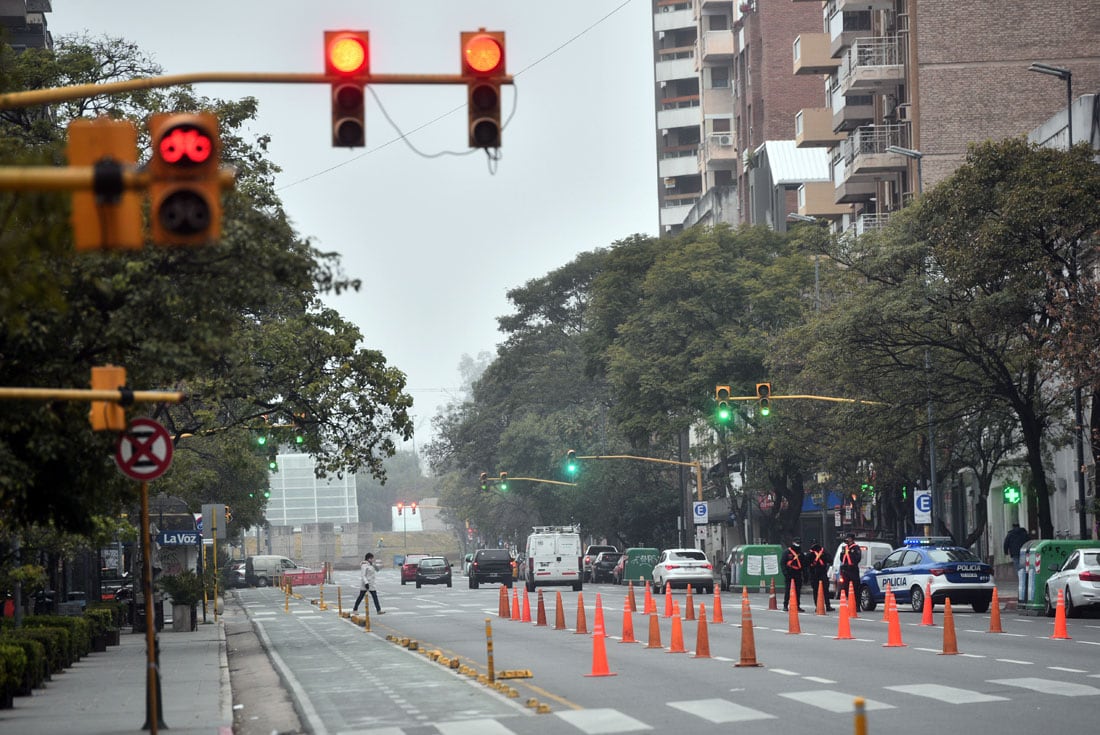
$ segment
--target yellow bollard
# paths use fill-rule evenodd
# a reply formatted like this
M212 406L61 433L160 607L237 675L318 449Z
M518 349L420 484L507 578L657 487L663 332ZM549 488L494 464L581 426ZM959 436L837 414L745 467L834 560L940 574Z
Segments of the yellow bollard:
M342 618L343 617L342 604L342 588L338 587L337 589L338 593L338 616Z
M289 605L290 593L288 587L285 591L285 599L284 610L289 613Z
M485 630L487 642L487 659L488 681L495 682L495 675L493 651L491 620L487 617L485 620Z
M370 609L370 604L365 605L364 618L364 632L371 632Z
M321 583L319 587L319 610L327 610L327 606L324 600L324 583Z
M867 728L865 708L865 701L861 696L854 699L855 712L854 719L854 735L867 735Z

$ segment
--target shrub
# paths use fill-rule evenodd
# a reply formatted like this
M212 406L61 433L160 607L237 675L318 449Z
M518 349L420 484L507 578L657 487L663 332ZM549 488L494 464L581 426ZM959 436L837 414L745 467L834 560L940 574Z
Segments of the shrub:
M12 698L22 685L27 662L26 655L21 647L8 644L0 643L0 707L10 707Z
M185 570L175 575L165 575L159 579L159 584L174 604L193 606L203 599L203 581L193 570Z
M60 672L68 665L68 630L60 628L38 627L25 627L12 632L13 636L39 642L45 650L46 669L47 679L50 674Z
M17 691L17 695L29 695L32 689L41 687L49 673L45 646L40 642L31 638L9 633L0 637L0 646L9 645L21 648L26 656L27 664L25 670L22 684Z
M63 628L69 632L68 651L70 664L91 652L91 625L83 617L55 615L37 615L25 617L24 626Z

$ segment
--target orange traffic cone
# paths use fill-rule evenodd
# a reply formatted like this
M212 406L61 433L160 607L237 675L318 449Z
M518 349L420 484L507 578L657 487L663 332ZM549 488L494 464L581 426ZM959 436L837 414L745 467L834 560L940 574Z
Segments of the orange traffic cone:
M950 598L946 598L944 602L943 623L943 649L940 655L950 655L959 654L953 620Z
M521 622L525 622L529 623L532 622L531 615L528 592L525 586L524 588L522 613L521 618Z
M521 610L518 595L518 591L514 586L512 589L512 610L511 621L519 621L521 618Z
M596 596L594 619L594 626L593 633L601 636L606 635L601 599L601 595L597 591Z
M656 612L652 612L649 617L649 636L647 648L663 648L660 637L659 622L658 616Z
M556 604L555 623L554 630L564 630L566 629L563 605L560 590L556 594Z
M646 581L645 584L643 604L643 614L648 615L656 612L656 605L652 595L649 581Z
M746 595L742 602L741 642L740 661L734 666L739 667L758 667L762 665L756 661L756 656L751 611Z
M932 600L931 587L930 580L926 585L926 590L922 612L922 619L920 625L925 626L934 626L933 615L934 604Z
M687 587L685 610L686 610L685 620L695 620L695 615L692 588L690 584Z
M593 642L593 663L591 673L585 676L595 677L600 676L613 676L616 674L609 671L606 653L605 638L602 634L596 634L592 636Z
M823 617L826 613L825 608L825 601L824 596L825 594L823 581L819 581L816 598L815 614Z
M1054 631L1051 639L1070 639L1067 629L1065 604L1064 599L1064 592L1060 588L1057 598Z
M632 616L631 602L628 597L624 603L624 608L622 628L622 635L619 643L632 643L636 642L634 635Z
M673 616L673 602L671 592L671 586L667 582L664 586L665 590L665 609L663 617L667 618Z
M775 581L773 577L771 580L769 601L767 610L778 610L775 587Z
M709 643L709 637L706 619L706 611L704 603L700 603L697 630L696 648L694 658L710 658Z
M510 618L510 614L507 594L505 585L501 585L499 589L499 610L498 615L502 618Z
M859 606L854 583L849 583L849 613L851 618L858 618L858 608Z
M790 594L794 604L790 605L788 610L789 616L789 621L788 634L801 634L798 616L798 599L795 581L792 579L790 587Z
M891 583L887 581L883 610L882 622L889 623L891 615L890 608L890 601L893 595Z
M677 615L672 616L671 631L671 637L670 646L668 650L669 653L682 653L686 652L683 641L681 616Z
M576 623L576 628L575 633L580 634L588 634L585 610L583 600L582 593L578 593L578 597Z
M628 598L631 612L637 612L637 610L633 581L632 580L628 582Z
M993 633L1003 633L1001 625L999 597L997 588L994 587L991 600L991 608L990 627L988 632Z
M888 597L887 608L888 636L888 640L884 647L904 647L905 645L902 641L899 616L895 597L891 592Z
M849 640L853 639L850 628L850 616L848 613L848 601L846 592L841 589L840 596L838 623L838 633L835 639L840 640Z
M712 621L719 624L724 623L721 602L720 588L716 587L714 591L714 597L712 617Z
M544 601L543 590L539 588L537 598L537 610L536 627L547 627L547 621Z

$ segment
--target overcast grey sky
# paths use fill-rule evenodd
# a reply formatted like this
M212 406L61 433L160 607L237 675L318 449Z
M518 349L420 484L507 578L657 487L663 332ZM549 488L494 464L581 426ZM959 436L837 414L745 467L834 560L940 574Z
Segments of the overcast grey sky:
M363 332L365 346L383 351L390 363L406 373L414 404L418 448L430 439L430 420L439 407L458 397L460 358L494 349L501 340L496 318L510 311L505 292L569 262L577 253L608 245L633 233L658 233L650 5L649 0L384 0L289 2L282 0L189 0L184 4L137 0L55 0L46 21L54 36L81 32L122 37L137 44L169 73L208 71L323 72L322 41L324 30L359 29L371 32L371 69L375 74L459 73L459 32L481 28L506 31L506 65L517 84L503 93L504 128L501 158L493 175L482 152L426 158L409 149L368 92L365 149L331 148L329 90L323 85L198 85L200 94L222 98L257 97L260 104L254 133L271 135L270 156L283 169L276 186L296 229L322 249L340 252L347 276L363 279L362 291L331 298L328 303ZM422 153L466 152L466 91L459 85L406 86L380 85L373 87L386 112Z

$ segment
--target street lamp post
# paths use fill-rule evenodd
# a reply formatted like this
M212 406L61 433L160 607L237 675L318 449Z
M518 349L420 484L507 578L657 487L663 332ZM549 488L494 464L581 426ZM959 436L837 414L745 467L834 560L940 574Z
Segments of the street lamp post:
M886 147L887 152L901 155L916 161L917 165L917 174L918 194L923 194L923 188L922 163L923 154L918 150L892 145Z
M1084 425L1082 405L1082 395L1080 386L1075 386L1073 393L1075 430L1074 435L1076 466L1075 476L1078 494L1079 534L1082 539L1092 537L1087 523L1084 478L1084 456L1083 437ZM1037 62L1030 64L1028 71L1053 76L1066 82L1066 95L1067 151L1073 148L1072 103L1072 72L1067 68ZM1076 285L1078 274L1078 245L1075 239L1071 247L1071 277Z

